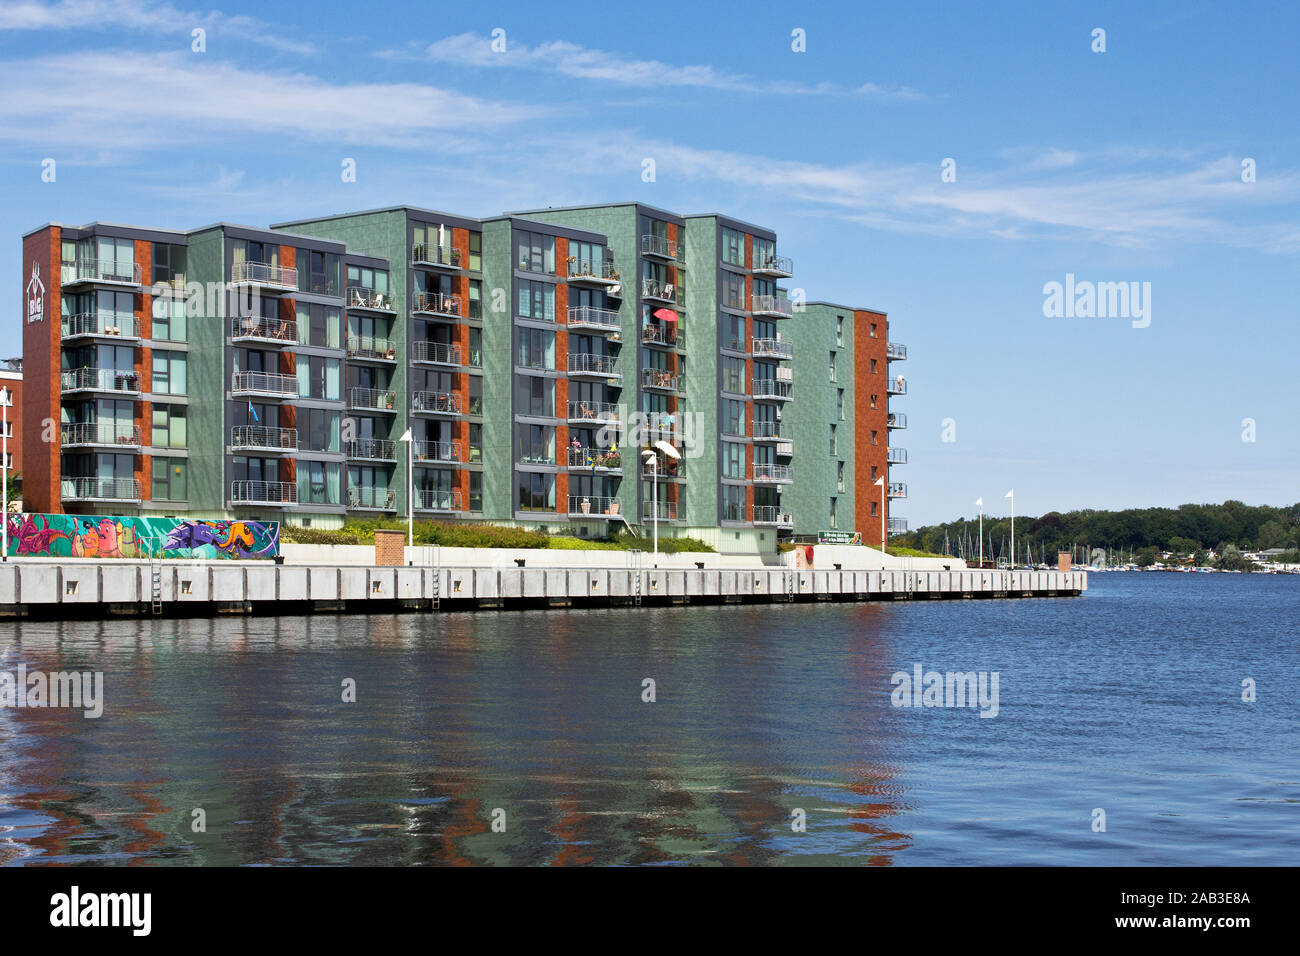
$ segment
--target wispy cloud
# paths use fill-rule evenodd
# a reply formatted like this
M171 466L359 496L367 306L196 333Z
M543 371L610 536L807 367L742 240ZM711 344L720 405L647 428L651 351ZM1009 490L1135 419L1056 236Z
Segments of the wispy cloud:
M175 34L184 36L187 46L193 29L200 28L216 36L231 36L284 52L306 54L315 52L314 44L293 35L291 31L245 15L228 16L218 12L202 13L182 10L166 3L150 3L143 0L58 0L52 3L40 3L33 0L12 0L0 7L0 30L29 31L52 30L134 31L163 35Z
M881 101L919 102L929 98L925 94L908 87L869 83L853 87L827 82L813 84L759 79L743 74L728 72L709 65L675 65L656 60L639 59L614 52L585 47L566 41L551 41L532 46L514 41L507 42L504 52L494 50L492 37L471 33L464 33L439 39L421 51L404 52L386 51L382 54L390 58L424 56L437 62L464 67L521 69L638 88L688 87L727 92L763 92L787 95L859 96Z

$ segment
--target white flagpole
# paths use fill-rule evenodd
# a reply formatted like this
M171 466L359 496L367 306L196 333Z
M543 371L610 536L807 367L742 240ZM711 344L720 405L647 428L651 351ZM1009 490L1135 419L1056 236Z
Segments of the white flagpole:
M886 493L885 476L881 475L874 484L881 487L881 512L880 516L881 524L881 546L882 556L886 554Z
M982 570L983 560L983 546L982 523L982 514L983 502L981 497L976 502L979 509L979 566Z
M1014 488L1003 497L1011 499L1011 531L1010 550L1011 560L1010 569L1014 570L1015 559L1014 534Z

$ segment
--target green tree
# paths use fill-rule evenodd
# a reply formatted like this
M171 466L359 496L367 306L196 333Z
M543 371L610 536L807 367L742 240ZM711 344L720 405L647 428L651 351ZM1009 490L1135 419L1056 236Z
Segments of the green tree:
M1159 550L1154 546L1149 546L1138 549L1135 556L1135 561L1138 566L1143 568L1152 566L1159 557Z
M1256 539L1256 545L1260 550L1284 547L1287 543L1289 535L1287 527L1277 520L1269 520L1260 526Z
M1255 562L1247 560L1235 546L1229 544L1218 557L1217 565L1221 570L1234 571L1253 571L1259 568Z

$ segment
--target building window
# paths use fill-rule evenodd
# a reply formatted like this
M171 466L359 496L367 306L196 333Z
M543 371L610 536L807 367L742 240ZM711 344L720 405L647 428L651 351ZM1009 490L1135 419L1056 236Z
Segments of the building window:
M468 235L468 241L469 261L468 268L472 271L482 271L482 232L471 231Z
M870 443L874 446L878 444L878 432L875 430L871 430L870 435Z
M728 307L743 310L747 307L744 298L744 277L738 274L726 272L723 276L722 304Z
M732 442L723 442L723 473L727 478L745 478L745 445Z
M726 485L723 489L723 507L722 520L731 521L747 521L748 517L745 512L746 496L746 490L744 486Z
M185 500L187 496L186 486L187 482L187 461L183 459L153 457L151 465L152 473L152 498L156 500Z
M518 333L518 348L517 365L524 368L555 370L555 333L539 329L519 328Z
M470 279L469 285L468 318L482 320L482 284L481 280Z
M724 227L722 231L722 260L726 263L742 267L746 265L744 256L745 248L745 242L744 233Z
M870 479L874 482L878 477L878 467L874 465L870 469Z
M723 361L723 371L722 390L735 394L745 394L745 360L726 356Z
M833 457L837 456L838 452L837 437L837 427L834 423L829 426L829 454Z
M182 342L186 341L186 304L183 297L157 296L153 298L152 309L153 317L151 338L155 340Z
M730 435L741 436L745 435L744 416L745 403L737 400L725 400L723 404L723 414L722 433Z
M518 511L555 511L555 496L554 475L539 473L526 473L522 472L517 474Z
M869 370L871 374L876 374L878 370L877 365L877 360L873 358L869 360Z
M845 389L837 389L837 415L840 421L845 420L844 403L844 399Z
M829 521L831 529L835 529L838 527L837 516L837 499L833 497L830 498Z
M468 510L472 512L483 512L483 496L482 485L483 473L478 471L469 472L469 503ZM472 233L472 237L480 234Z
M515 233L516 266L520 271L538 272L548 274L555 274L555 236L534 232L518 230Z
M151 444L155 447L185 448L187 444L187 409L183 406L154 404L152 410L152 427Z
M845 462L839 461L837 464L837 490L841 493L845 493Z
M187 246L163 243L154 243L152 255L152 285L170 285L177 282L183 284L185 279L187 252Z
M837 381L836 359L836 353L833 351L829 351L829 381L833 383Z
M524 280L519 282L518 305L518 317L555 322L555 287L549 283Z
M874 323L870 323L870 337L875 338L877 335L877 325Z
M152 355L152 382L151 391L156 394L186 395L186 353L153 350Z
M877 409L877 394L870 394L870 409Z
M555 415L554 399L555 391L553 379L521 375L516 377L515 388L515 413L521 415L551 417Z
M871 504L871 516L874 517L878 516L878 503L874 501Z
M844 320L842 315L836 315L836 339L838 347L843 347L843 326Z

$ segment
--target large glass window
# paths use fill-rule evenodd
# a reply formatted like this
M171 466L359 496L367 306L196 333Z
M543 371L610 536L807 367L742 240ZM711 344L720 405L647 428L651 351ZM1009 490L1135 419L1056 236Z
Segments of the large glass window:
M472 271L482 271L482 232L470 231L468 234L468 243L469 259L468 268Z
M151 465L151 474L152 482L151 497L155 500L185 500L187 496L187 459L178 458L153 457Z
M519 462L529 464L555 464L555 442L556 430L554 426L547 426L521 423L516 425L516 439L519 449Z
M151 391L156 394L164 394L183 395L187 394L186 375L187 358L185 353L153 350L152 355L152 380Z
M745 435L744 415L745 403L737 400L724 400L723 405L723 413L722 430L724 434L740 436Z
M521 375L516 377L515 386L515 413L522 415L553 417L555 413L554 404L555 380L545 378Z
M342 465L337 462L308 461L300 460L297 465L298 503L325 504L342 504L341 489Z
M299 397L330 400L339 400L341 396L341 363L339 359L327 358L316 356L299 356L297 363L297 374L299 390Z
M745 478L745 446L739 443L731 442L722 442L723 474L729 478Z
M182 342L186 341L186 304L183 296L155 296L152 301L152 311L153 317L151 338L155 340Z
M747 521L748 517L745 512L746 498L746 487L736 485L724 485L723 490L723 520L732 521Z
M736 394L745 394L745 360L732 357L724 357L722 371L723 375L722 382L722 390Z
M555 274L555 236L534 232L515 230L516 267L522 271L541 272L549 274Z
M157 285L184 284L187 260L187 247L179 244L153 243L152 250L152 269L151 284Z
M744 277L735 273L723 272L722 304L729 307L742 310L746 308L744 296Z
M721 231L722 235L722 260L727 263L743 267L747 265L745 261L745 238L744 233L724 227Z
M518 340L517 365L528 368L555 370L555 333L540 329L519 328L517 332Z
M517 476L518 510L523 511L555 511L555 483L553 474L519 472Z
M555 288L551 283L524 280L519 282L518 305L517 313L520 317L555 322Z
M187 446L187 409L183 406L159 404L154 404L152 408L152 429L151 444L155 447L183 448Z

